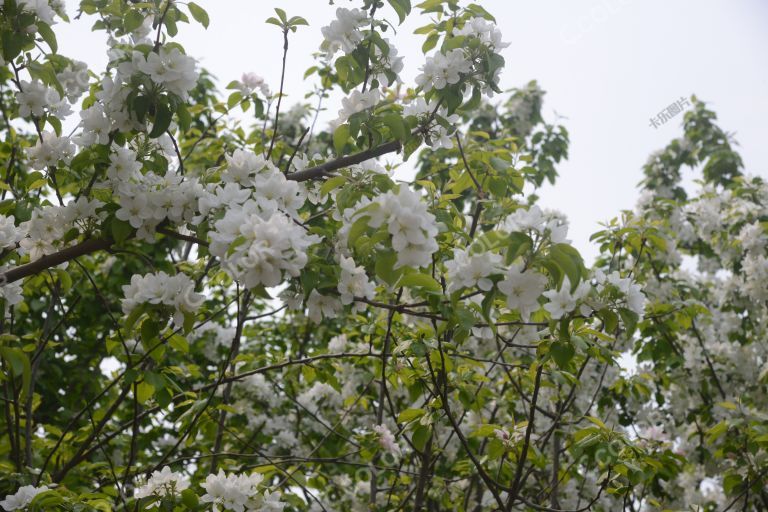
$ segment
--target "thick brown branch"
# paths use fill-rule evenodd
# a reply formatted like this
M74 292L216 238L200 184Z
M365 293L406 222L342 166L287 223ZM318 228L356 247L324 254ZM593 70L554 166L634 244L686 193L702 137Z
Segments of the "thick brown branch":
M360 163L369 159L377 157L400 150L402 146L400 141L392 141L367 150L333 160L312 168L292 173L287 175L287 179L295 181L305 181L325 176L329 173L339 169Z
M113 244L112 240L97 238L86 240L79 244L62 250L56 253L44 256L32 262L11 269L0 276L0 282L5 283L10 283L38 273L47 269L72 260L81 256L99 251L108 249Z

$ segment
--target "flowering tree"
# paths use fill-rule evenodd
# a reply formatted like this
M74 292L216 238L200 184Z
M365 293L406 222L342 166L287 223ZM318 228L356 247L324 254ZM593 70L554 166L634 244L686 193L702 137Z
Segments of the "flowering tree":
M593 237L602 254L590 270L570 243L564 216L536 206L536 188L557 178L556 164L567 156L568 132L541 116L543 93L535 83L507 93L498 88L505 44L492 16L478 4L428 0L412 9L409 0L360 0L358 8L339 7L308 76L316 81L315 105L284 106L282 88L271 90L259 76L245 73L221 100L210 76L173 40L179 23L210 22L195 2L82 0L79 14L109 35L109 67L101 73L58 53L54 25L67 19L60 0L5 0L2 5L0 240L0 306L0 507L6 510L287 510L336 511L377 510L768 510L768 419L766 409L768 301L768 184L743 175L741 160L710 111L697 99L685 117L684 134L645 165L642 200ZM425 58L414 84L401 83L404 61L386 35L406 18L422 14ZM286 58L292 34L309 23L276 8L271 23ZM338 117L324 130L316 123L324 98L344 94ZM701 191L689 197L679 180L685 165L699 171ZM393 180L392 170L404 159L418 168L413 182Z

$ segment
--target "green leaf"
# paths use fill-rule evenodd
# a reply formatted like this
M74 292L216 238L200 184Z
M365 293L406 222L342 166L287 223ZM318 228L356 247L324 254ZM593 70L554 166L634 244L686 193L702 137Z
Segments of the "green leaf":
M347 182L347 178L343 176L336 176L326 180L321 186L320 191L321 197L326 195L333 190Z
M182 502L188 510L196 510L199 504L199 500L197 494L191 489L185 489L181 494Z
M151 138L156 138L162 135L169 128L172 118L172 113L168 106L165 102L159 102L156 107L153 126L149 136Z
M507 246L506 263L509 264L515 261L519 257L528 252L533 246L533 241L527 234L520 232L513 232L508 235L509 242Z
M47 43L53 54L57 53L58 46L55 34L51 28L48 24L41 22L37 22L38 32L46 43Z
M210 21L209 17L206 11L200 6L193 2L189 2L188 7L192 16L196 21L200 23L207 29L209 25Z
M612 311L608 309L602 309L597 312L597 316L603 320L604 324L604 329L606 332L613 333L618 325L618 316Z
M432 31L427 37L422 45L422 53L426 53L433 49L436 45L441 35L436 31Z
M356 219L350 228L347 239L349 247L353 247L362 234L364 234L368 229L369 216L363 215Z
M639 317L636 313L626 308L618 308L618 313L621 318L628 335L631 335L635 331Z
M50 124L57 136L61 136L62 130L62 125L60 120L56 117L51 115L46 115L45 121Z
M423 425L418 425L414 430L412 436L412 441L416 450L423 451L426 446L426 444L430 437L430 428Z
M22 399L28 396L31 380L31 365L28 356L19 348L5 346L0 348L0 355L9 365L14 376L22 376Z
M111 222L111 231L112 237L116 243L120 244L124 242L131 235L133 231L133 227L127 222L116 218L113 218Z
M333 138L334 147L337 155L342 155L344 147L349 139L350 133L350 128L348 124L342 124L334 131Z
M385 116L382 120L384 124L388 127L393 138L400 140L405 140L408 134L405 124L401 116L393 113Z
M147 304L141 304L133 309L128 315L125 321L124 327L126 331L131 332L136 323L147 310Z
M398 414L398 423L407 423L416 419L424 415L426 411L423 409L406 409Z
M555 341L550 348L550 354L560 368L566 368L568 363L573 357L575 353L575 349L572 345L558 341Z
M147 318L142 324L140 329L140 333L142 341L146 344L148 344L155 339L158 335L160 331L160 324L151 318Z
M26 42L24 37L20 34L10 31L3 31L2 36L2 43L3 57L5 61L11 61L20 54Z
M492 424L484 424L475 429L472 433L468 436L472 438L477 437L487 437L495 435L495 432L502 428L498 425Z
M442 293L442 288L438 282L429 275L421 273L412 273L403 276L399 282L399 286L408 287L419 287L433 292Z
M284 10L279 8L274 8L274 10L277 14L280 19L285 24L287 20L287 16Z
M550 257L569 279L572 291L576 288L581 280L582 274L582 270L584 266L581 256L576 249L569 245L560 243L551 246L549 254Z
M177 334L173 334L168 340L170 346L176 350L185 354L189 352L189 344L185 337Z
M411 7L410 0L388 0L389 3L394 10L397 14L399 19L399 24L403 23L407 16L411 11Z
M123 27L126 33L132 32L141 26L144 21L144 17L140 11L136 10L131 10L124 16Z
M402 269L395 270L394 266L397 260L396 254L392 251L382 251L378 256L375 263L375 270L376 276L380 278L383 281L391 286L395 285L395 284L402 273Z
M143 404L147 402L154 394L155 390L154 386L145 381L143 381L137 385L136 390L136 397L139 402Z
M305 18L298 16L292 16L288 21L288 25L292 27L301 26L299 25L309 26L309 24Z
M29 185L28 190L34 190L40 188L41 188L47 184L47 180L43 178L34 181Z

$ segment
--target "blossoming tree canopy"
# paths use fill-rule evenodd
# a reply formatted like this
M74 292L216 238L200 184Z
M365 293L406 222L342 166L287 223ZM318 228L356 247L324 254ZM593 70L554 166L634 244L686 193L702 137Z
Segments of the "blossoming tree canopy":
M644 166L641 200L593 236L601 255L589 269L569 240L566 217L536 205L538 187L557 178L557 164L568 156L568 131L542 118L543 91L534 82L507 92L498 86L507 44L493 17L480 4L446 0L364 0L338 7L334 20L306 20L280 10L267 20L286 62L296 30L319 30L324 38L305 82L315 84L306 104L287 105L281 83L268 83L248 70L221 95L213 79L175 38L180 23L210 24L206 11L194 2L83 0L76 15L107 34L107 69L96 69L58 53L56 27L69 21L61 0L2 1L0 89L0 266L0 505L4 510L329 511L390 510L513 511L768 510L768 420L766 410L768 299L768 184L746 174L732 141L703 103L693 98L681 135ZM410 62L397 50L397 28L408 16L420 19L423 55ZM340 98L341 109L328 125L320 114L325 98ZM679 183L683 167L696 169L700 191L693 193ZM403 160L417 169L413 181L394 180L393 171ZM421 70L413 83L402 82L405 66Z

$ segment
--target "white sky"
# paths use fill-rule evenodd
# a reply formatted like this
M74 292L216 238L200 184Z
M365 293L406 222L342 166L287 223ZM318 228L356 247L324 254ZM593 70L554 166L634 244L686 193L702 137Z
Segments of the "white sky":
M736 134L747 173L768 177L768 156L765 125L768 114L768 2L757 0L724 1L718 0L535 0L475 0L495 16L506 40L512 44L502 52L508 64L502 75L502 88L522 86L534 78L546 92L544 114L551 122L556 111L571 134L570 158L559 166L560 180L541 191L542 205L566 212L571 222L570 238L589 262L598 252L587 240L602 222L635 205L642 166L648 155L682 133L682 114L657 129L650 127L650 118L681 97L695 94L717 112L721 127ZM274 92L278 89L282 45L280 29L263 23L277 5L290 15L303 15L311 25L291 34L286 79L287 103L302 101L305 93L312 90L312 83L302 79L322 38L319 29L333 19L336 6L357 7L362 3L337 0L335 7L326 0L196 0L209 12L211 23L207 32L198 24L182 25L176 40L219 80L221 88L248 70L264 76ZM93 19L84 15L81 20L55 26L62 54L85 61L98 73L106 62L103 32L89 33ZM420 51L422 36L414 36L413 29L426 23L426 19L413 15L392 39L405 61L404 81L411 84L424 59ZM67 0L68 13L75 14L79 1ZM328 118L333 118L338 107L338 97L331 103ZM386 6L383 14L396 23L396 15Z

